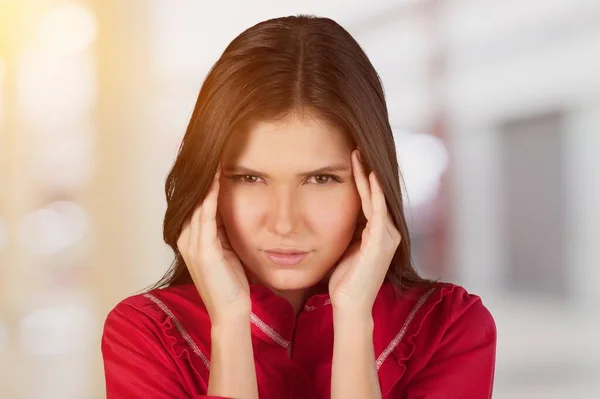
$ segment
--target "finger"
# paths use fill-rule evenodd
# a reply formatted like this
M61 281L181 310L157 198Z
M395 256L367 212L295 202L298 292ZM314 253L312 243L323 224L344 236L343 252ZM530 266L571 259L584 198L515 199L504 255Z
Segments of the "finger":
M221 243L223 249L228 250L232 250L229 240L224 227L222 226L217 228L217 233L219 240Z
M389 236L393 239L398 241L398 243L401 241L402 237L400 232L397 227L392 215L386 204L386 215L387 213L386 221L386 225L388 232ZM385 202L385 198L384 196L384 200Z
M366 175L364 164L359 160L358 156L359 150L355 150L352 154L353 176L354 174L355 181L361 201L362 207L363 212L367 220L370 220L371 215L372 211L371 196L371 190L370 185L368 179Z
M210 186L209 191L204 200L201 209L201 236L209 240L216 236L217 232L216 221L216 216L218 201L218 195L220 187L219 179L221 170L219 166Z
M198 205L194 210L192 214L185 220L178 238L177 243L177 248L179 252L184 259L187 265L189 261L189 253L193 250L192 246L195 241L194 238L194 234L196 234L196 228L192 228L198 223L194 221L198 219L197 215L199 212Z
M373 223L373 227L376 232L381 232L383 228L384 228L388 221L388 215L387 206L385 200L385 196L378 180L374 172L369 173L369 180L371 188L372 217L371 222Z
M188 220L187 225L183 228L185 228L187 238L186 242L188 246L198 242L200 227L201 219L202 203L199 203L194 210L191 216Z
M389 236L395 240L401 238L392 216L387 207L385 196L381 184L375 174L373 173L369 176L371 181L372 193L374 227L375 231L382 231L383 227L385 227Z
M385 216L381 219L387 228L390 235L394 238L400 234L393 219L392 215L387 206L385 194L380 181L373 172L372 180L373 180L372 186L373 188L373 192L376 197L371 201L378 204L373 207L377 208L377 212L381 212L381 214Z
M177 243L178 247L185 242L185 240L189 235L190 228L193 215L193 212L192 215L191 215L185 219L179 234Z
M188 218L182 227L182 228L177 240L177 247L180 253L184 251L187 246L187 244L189 240L190 218Z

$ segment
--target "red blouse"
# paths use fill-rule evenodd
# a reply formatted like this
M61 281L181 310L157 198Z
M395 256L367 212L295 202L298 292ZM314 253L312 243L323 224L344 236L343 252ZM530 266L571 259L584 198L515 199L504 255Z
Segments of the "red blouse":
M373 340L382 398L491 398L495 364L496 328L493 318L478 296L469 293L462 287L447 283L436 283L431 287L406 290L399 298L390 283L385 282L373 306L374 329ZM122 301L109 313L105 322L101 345L104 363L107 398L206 398L210 366L210 320L194 285L190 283L151 291L132 296ZM295 317L291 305L264 286L251 285L251 330L260 398L329 398L333 348L333 326L332 309L328 294L319 294L309 298L303 310ZM295 329L295 335L292 356L287 351Z

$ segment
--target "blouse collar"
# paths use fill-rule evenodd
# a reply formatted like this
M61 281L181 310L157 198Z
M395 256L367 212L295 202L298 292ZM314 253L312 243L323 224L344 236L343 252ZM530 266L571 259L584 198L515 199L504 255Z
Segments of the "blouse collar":
M251 319L253 332L262 338L274 341L282 346L287 348L292 340L296 324L296 317L306 312L317 314L318 310L331 304L330 298L328 292L322 292L311 295L306 301L302 310L296 315L292 305L289 301L273 292L269 287L259 284L250 284L250 294L252 305L252 310Z

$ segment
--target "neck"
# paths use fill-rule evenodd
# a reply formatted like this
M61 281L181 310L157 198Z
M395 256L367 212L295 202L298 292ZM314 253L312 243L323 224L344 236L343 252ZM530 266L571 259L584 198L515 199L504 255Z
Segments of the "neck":
M293 290L287 290L281 291L271 288L270 289L277 295L287 300L292 306L294 310L294 314L297 316L298 314L303 308L308 298L314 295L319 293L326 292L327 288L327 284L320 283L311 287L303 289Z
M328 276L324 278L313 286L295 290L278 290L269 286L268 284L264 284L257 276L244 266L244 270L250 284L258 284L266 286L276 295L285 299L292 305L295 317L302 310L308 298L319 293L324 293L328 291Z
M305 303L309 296L308 289L279 291L272 288L270 289L277 295L287 300L292 306L294 310L294 315L297 315L304 306Z

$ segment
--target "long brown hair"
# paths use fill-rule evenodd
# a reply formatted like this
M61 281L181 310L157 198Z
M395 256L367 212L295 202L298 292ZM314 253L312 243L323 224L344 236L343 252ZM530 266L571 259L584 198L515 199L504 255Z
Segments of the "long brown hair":
M402 236L402 240L393 258L387 277L398 289L429 283L419 276L412 265L410 239L404 214L398 162L381 81L373 66L360 46L346 30L333 20L307 15L297 15L266 20L247 29L232 41L211 69L202 86L190 121L165 186L167 205L163 228L163 238L175 253L175 259L169 270L152 288L174 285L191 281L184 261L177 248L177 240L185 220L205 197L218 166L223 149L232 132L252 120L271 120L284 118L292 113L309 116L313 115L340 128L352 137L362 154L368 170L375 171L381 182L389 210Z

